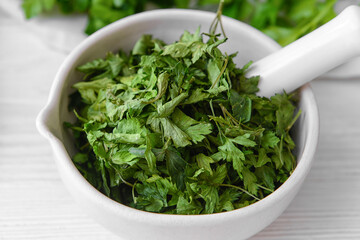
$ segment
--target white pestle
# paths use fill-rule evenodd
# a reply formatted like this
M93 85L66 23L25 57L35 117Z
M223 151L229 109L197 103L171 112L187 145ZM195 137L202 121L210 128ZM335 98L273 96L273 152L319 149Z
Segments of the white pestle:
M314 31L297 40L276 52L269 55L253 63L248 72L247 77L260 75L258 95L269 97L277 93L281 93L285 90L288 93L309 82L326 72L344 63L352 58L360 55L360 7L354 5L346 8L338 16Z

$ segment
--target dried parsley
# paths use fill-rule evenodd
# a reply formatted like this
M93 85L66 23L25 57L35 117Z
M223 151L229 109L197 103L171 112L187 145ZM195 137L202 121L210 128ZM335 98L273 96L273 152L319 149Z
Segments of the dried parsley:
M234 55L223 54L218 48L227 38L219 39L219 35L209 34L207 42L203 42L203 36L199 29L193 34L185 31L179 41L167 45L162 41L147 35L142 36L128 55L121 51L117 53L108 53L104 59L97 59L81 66L77 69L84 73L84 79L73 86L77 91L71 96L71 105L79 121L73 124L66 122L66 126L72 129L79 153L73 157L74 163L86 179L100 191L118 202L139 209L152 212L175 214L208 214L232 210L246 206L259 200L271 193L287 179L296 166L296 160L292 152L295 146L289 131L298 116L292 95L278 94L269 99L256 96L258 77L246 78L245 73L250 64L238 69L233 61Z

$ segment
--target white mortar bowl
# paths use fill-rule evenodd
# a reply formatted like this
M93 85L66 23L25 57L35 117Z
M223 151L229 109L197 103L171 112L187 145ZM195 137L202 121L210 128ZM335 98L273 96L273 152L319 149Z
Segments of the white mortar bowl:
M255 234L263 229L276 219L286 208L296 195L311 167L318 140L319 128L319 119L317 105L311 88L307 85L302 88L299 106L302 110L302 114L295 127L295 141L297 145L296 153L298 161L297 167L287 181L274 192L263 199L249 206L228 212L205 215L174 215L158 214L137 210L121 204L110 199L98 191L87 182L73 164L71 158L75 154L74 141L63 126L63 121L74 121L73 115L67 111L69 93L73 92L72 85L81 79L81 74L76 71L76 67L91 60L102 57L109 51L130 50L141 35L146 33L170 43L178 39L185 29L193 33L199 25L203 32L207 32L215 14L201 11L172 9L150 11L128 17L114 23L93 34L78 46L66 59L57 74L51 90L48 103L37 118L37 126L41 134L49 140L53 149L57 166L62 179L71 194L87 214L125 240L170 240L197 239L216 240L245 239ZM240 52L235 60L239 68L250 60L255 61L280 48L278 44L257 30L245 24L223 16L223 24L229 40L222 46L222 50L229 53Z

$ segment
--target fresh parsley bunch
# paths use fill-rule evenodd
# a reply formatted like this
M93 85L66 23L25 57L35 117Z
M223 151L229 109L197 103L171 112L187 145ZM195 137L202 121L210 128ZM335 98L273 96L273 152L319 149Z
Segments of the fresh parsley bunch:
M144 11L149 8L168 8L172 7L185 8L189 7L189 0L23 0L22 8L23 8L26 18L31 18L39 15L40 14L49 13L60 12L64 14L77 14L82 13L88 15L88 23L84 33L91 34L105 26L115 21L130 15Z
M256 96L259 77L246 78L245 73L250 64L238 69L233 61L234 54L229 56L221 52L217 46L227 41L214 34L208 34L206 43L199 29L193 34L185 31L179 41L167 45L162 41L145 34L137 42L129 55L121 51L107 54L106 58L92 61L81 66L77 69L84 73L84 79L73 86L77 91L71 96L71 103L78 120L75 124L65 123L72 130L79 153L73 157L74 163L86 179L97 189L116 201L135 208L152 212L178 214L208 214L232 210L246 206L259 200L271 193L287 179L296 166L296 159L292 152L295 146L289 132L300 113L295 111L294 95L277 94L269 99Z
M250 0L225 0L224 5L223 14L247 23L260 30L284 46L294 41L300 37L312 31L336 16L334 10L334 6L337 0ZM117 20L127 16L153 8L191 8L215 11L219 4L220 0L198 0L194 1L186 0L70 0L23 0L23 9L26 17L31 18L43 13L47 13L57 8L61 12L66 14L73 13L85 13L88 17L88 24L85 33L90 34L107 25Z
M243 21L260 30L283 46L287 45L324 24L336 16L334 9L335 4L339 0L227 0L224 6L223 14L230 17ZM200 3L205 4L210 4L212 1L215 6L219 2L215 0L201 0Z

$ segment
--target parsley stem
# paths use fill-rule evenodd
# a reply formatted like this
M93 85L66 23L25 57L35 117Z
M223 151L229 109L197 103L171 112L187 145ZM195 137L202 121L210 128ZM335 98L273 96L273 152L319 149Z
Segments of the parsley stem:
M263 186L259 184L257 184L258 187L263 189L264 190L272 192L273 192L275 191L271 189Z
M86 143L82 146L80 148L81 152L82 151L90 145L90 143L88 142Z
M80 127L72 126L71 125L71 129L79 132L84 132L84 129Z
M232 121L235 125L239 125L239 124L238 120L233 117L224 106L220 103L219 105L222 111L223 111L224 117L228 116Z
M135 194L135 187L136 181L135 183L132 187L132 196L134 204L138 203L137 202Z
M282 155L283 149L283 143L284 135L282 135L280 140L279 149L278 147L277 151L278 149L279 159L282 165L284 165L283 154Z
M112 166L112 164L110 164L119 176L120 180L125 184L131 187L135 187L133 186L135 185L130 183L124 179L123 178L120 172L116 167Z
M221 32L226 39L226 36L221 19L222 13L223 12L224 0L221 0L219 4L215 19L213 21L210 26L209 32L213 35L215 35L215 32L219 23L220 23Z
M239 190L245 193L250 196L259 201L260 199L254 195L242 188L234 185L228 184L218 184L218 186L229 187L231 187Z
M249 130L253 130L254 129L246 125L241 122L239 122L239 126L240 125L244 128L245 128Z
M240 122L231 115L225 107L221 104L219 104L220 107L223 112L224 116L227 115L232 120L234 124L238 126L239 125L240 125L245 128L249 130L252 130L252 128Z
M167 149L169 146L170 140L171 142L171 138L167 138L166 142L163 147L163 149Z
M302 112L300 108L299 110L289 125L287 126L286 131L289 131L295 123L300 116Z
M123 183L131 187L134 187L134 185L128 182L124 179L122 177L120 173L118 171L119 177Z
M287 149L291 158L292 162L292 168L291 173L293 171L295 166L296 166L296 160L295 156L291 153L291 149L287 146Z
M220 72L220 73L215 81L210 88L211 89L215 87L215 86L219 81L221 77L224 73L226 69L228 62L229 57L227 56L225 59L223 66Z
M88 122L88 120L87 119L80 116L75 109L73 111L78 120L79 120L84 123Z
M218 129L221 142L223 142L222 138L223 134L225 136L222 131L219 125L216 121L214 121ZM212 99L209 101L209 105L211 110L214 117L216 116L213 108Z

